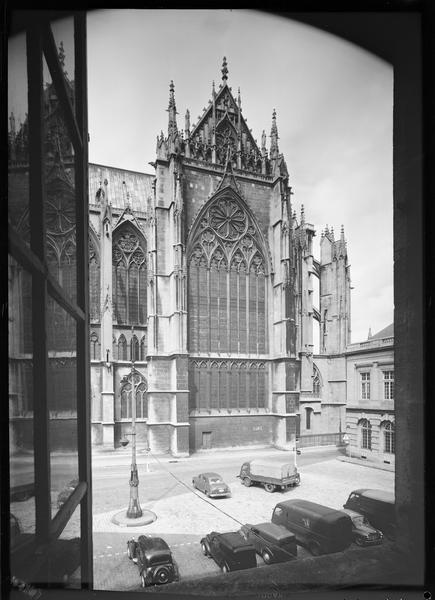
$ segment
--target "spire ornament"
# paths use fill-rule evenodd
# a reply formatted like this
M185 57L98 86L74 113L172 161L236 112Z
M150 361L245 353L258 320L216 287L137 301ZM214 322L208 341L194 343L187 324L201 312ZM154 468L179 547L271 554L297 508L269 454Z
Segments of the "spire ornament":
M279 154L278 142L279 136L278 138L278 133L276 121L276 111L277 110L273 109L272 120L271 134L270 159L277 158Z
M222 79L225 84L228 78L228 74L227 61L225 56L223 57L222 70L221 68L222 75Z
M176 115L178 114L176 110L175 98L174 91L174 84L172 80L171 80L169 88L170 89L169 98L169 103L167 111L169 116L168 121L168 137L171 137L177 135L178 131L176 120Z

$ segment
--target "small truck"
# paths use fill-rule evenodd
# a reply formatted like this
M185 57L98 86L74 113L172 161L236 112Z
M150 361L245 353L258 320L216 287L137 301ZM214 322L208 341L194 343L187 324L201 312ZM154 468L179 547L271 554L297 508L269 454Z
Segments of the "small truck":
M273 461L263 460L251 460L242 464L239 476L242 484L248 487L255 484L259 484L263 486L267 492L271 493L278 489L284 490L290 487L300 485L300 475L297 470L296 466L292 463L278 463Z

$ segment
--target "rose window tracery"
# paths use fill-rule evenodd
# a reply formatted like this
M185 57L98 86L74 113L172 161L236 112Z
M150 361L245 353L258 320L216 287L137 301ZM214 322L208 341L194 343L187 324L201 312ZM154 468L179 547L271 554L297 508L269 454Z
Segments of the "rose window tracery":
M245 232L247 222L246 215L239 205L234 201L224 199L221 200L212 207L209 212L211 226L221 238L226 239L234 240L240 237Z

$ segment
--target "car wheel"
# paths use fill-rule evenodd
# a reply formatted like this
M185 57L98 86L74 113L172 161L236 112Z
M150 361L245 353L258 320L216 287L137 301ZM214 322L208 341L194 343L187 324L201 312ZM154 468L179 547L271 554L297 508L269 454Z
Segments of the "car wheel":
M244 477L243 479L243 483L246 487L250 487L252 484L251 478L249 477Z
M319 556L321 553L320 546L316 541L315 543L314 541L309 543L308 548L312 555L315 556Z
M131 550L129 545L127 545L127 555L130 560L132 559L132 555Z
M222 572L224 573L228 573L229 571L229 569L227 565L225 563L222 567Z
M264 552L263 550L262 557L263 559L266 564L270 564L272 560L272 558L269 552L265 550Z
M205 556L209 556L208 550L206 545L204 542L202 543L201 544L202 551Z
M204 494L207 496L209 496L209 492L206 490L204 490Z
M147 587L147 579L146 577L142 572L141 577L141 585L143 588Z
M154 579L160 584L165 584L169 582L170 576L169 572L167 568L160 568L155 574Z
M264 485L265 490L270 493L273 493L277 487L273 484L268 483Z
M364 544L364 542L362 538L360 537L356 537L355 542L358 546L363 546Z

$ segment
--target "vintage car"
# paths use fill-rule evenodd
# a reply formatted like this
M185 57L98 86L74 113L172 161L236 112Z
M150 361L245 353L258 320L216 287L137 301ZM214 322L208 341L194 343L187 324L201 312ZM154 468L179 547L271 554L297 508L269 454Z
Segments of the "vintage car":
M379 489L369 489L365 488L355 490L351 492L343 508L352 510L366 517L371 525L383 532L386 537L391 539L395 539L396 531L395 506L395 500L394 493Z
M138 537L137 541L133 538L127 541L127 557L138 565L142 587L158 584L164 584L179 580L178 568L174 560L170 548L162 538L142 535Z
M205 472L193 477L192 482L193 487L194 487L201 491L206 495L213 498L226 496L227 497L231 496L231 491L229 487L218 473L212 472Z
M266 564L268 564L293 560L297 557L297 547L295 535L282 526L269 522L265 522L256 525L246 524L242 526L239 533L242 537L253 545L256 551L263 559Z
M380 544L383 540L383 536L382 532L372 526L365 516L358 513L352 510L343 508L343 512L346 512L350 517L352 521L352 531L354 542L358 545L363 546Z
M201 547L204 555L213 558L217 565L221 568L224 573L231 571L253 568L257 566L256 552L254 546L243 538L238 532L232 532L222 533L212 532L200 540Z

